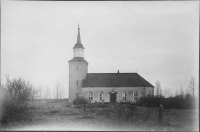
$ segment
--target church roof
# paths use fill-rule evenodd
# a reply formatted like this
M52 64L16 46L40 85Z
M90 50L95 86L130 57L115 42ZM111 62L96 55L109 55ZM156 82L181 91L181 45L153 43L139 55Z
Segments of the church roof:
M113 86L120 87L155 87L147 81L137 73L89 73L86 75L86 79L83 80L82 85L83 89L85 87L109 87Z
M78 26L78 31L77 42L73 48L73 49L78 48L83 48L84 49L83 45L81 43L80 31L79 24Z
M74 58L68 61L69 62L84 62L89 63L82 57L74 57Z

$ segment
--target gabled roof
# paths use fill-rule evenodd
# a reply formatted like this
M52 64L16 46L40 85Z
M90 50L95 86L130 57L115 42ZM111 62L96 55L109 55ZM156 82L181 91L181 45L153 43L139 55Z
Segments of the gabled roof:
M85 87L109 87L113 86L120 87L155 87L147 81L137 73L89 73L86 75L86 79L83 79L82 85L83 89Z
M69 62L86 62L88 65L88 62L82 57L74 57L74 58L68 61Z

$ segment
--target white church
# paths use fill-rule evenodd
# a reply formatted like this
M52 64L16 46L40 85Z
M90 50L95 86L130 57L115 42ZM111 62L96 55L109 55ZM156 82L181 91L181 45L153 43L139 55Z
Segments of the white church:
M69 60L69 100L70 102L77 98L77 95L83 97L87 100L91 102L113 102L111 103L120 102L137 102L137 101L140 97L153 96L154 92L154 86L137 73L119 73L119 71L116 73L88 73L88 64L89 64L84 58L84 48L81 42L80 32L80 28L78 26L78 30L77 43L74 45L73 50L73 59Z

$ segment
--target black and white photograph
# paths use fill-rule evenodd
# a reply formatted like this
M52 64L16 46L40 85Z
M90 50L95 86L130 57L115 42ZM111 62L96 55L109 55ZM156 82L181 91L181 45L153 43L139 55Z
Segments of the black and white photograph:
M199 131L199 1L17 1L3 0L1 3L1 76L0 99L0 131Z

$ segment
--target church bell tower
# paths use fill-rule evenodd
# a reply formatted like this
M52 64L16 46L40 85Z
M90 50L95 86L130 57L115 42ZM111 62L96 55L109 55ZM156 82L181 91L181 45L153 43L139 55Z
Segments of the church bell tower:
M82 87L81 89L82 84L82 80L86 78L86 75L88 71L88 63L84 58L84 48L81 42L80 31L79 24L78 26L78 32L77 41L73 48L73 59L72 59L68 61L69 63L69 100L70 102L76 98L81 96L82 92Z

